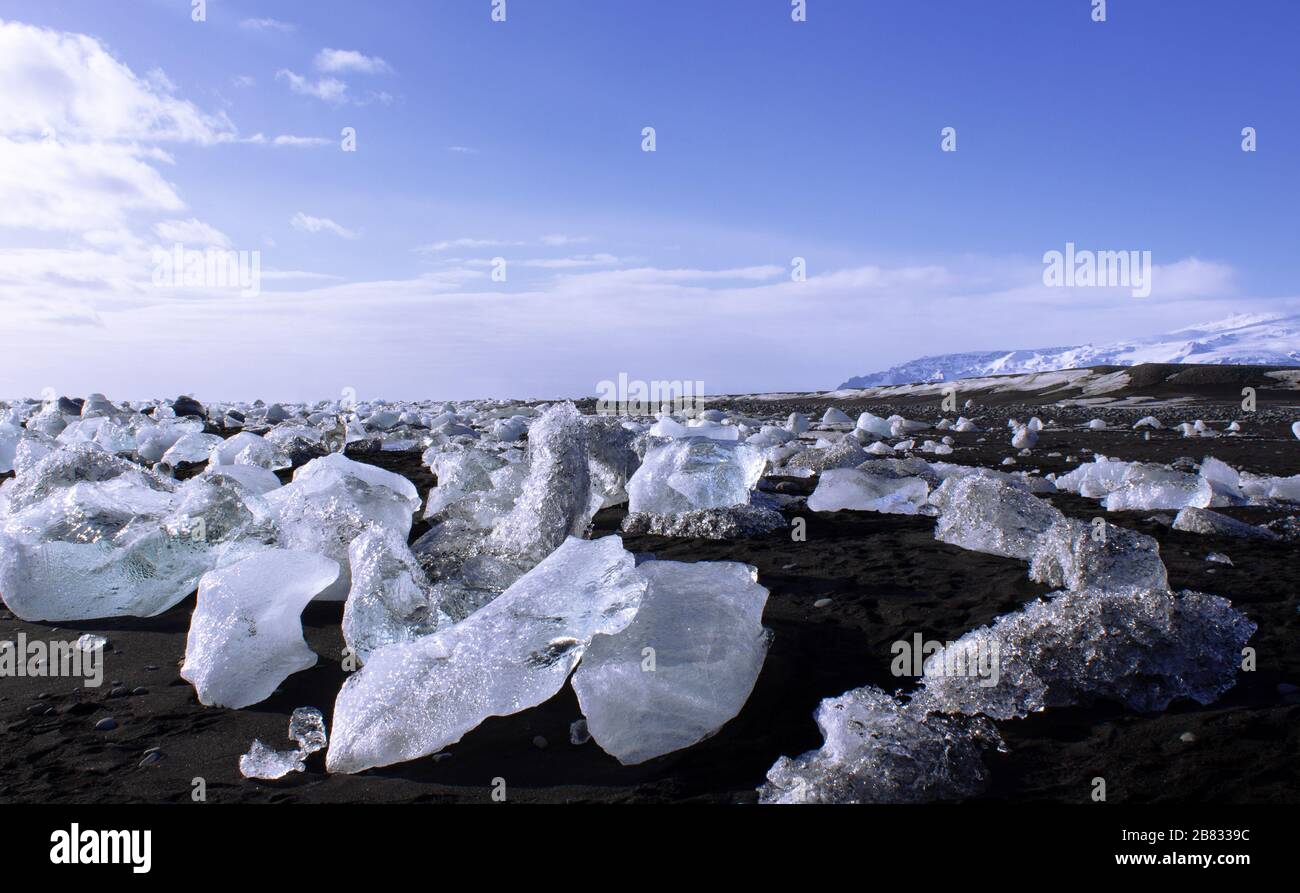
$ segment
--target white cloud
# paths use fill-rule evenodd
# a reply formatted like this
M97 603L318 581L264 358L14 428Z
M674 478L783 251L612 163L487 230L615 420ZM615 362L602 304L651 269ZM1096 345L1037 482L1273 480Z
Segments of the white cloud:
M256 86L256 80L253 76L247 75L240 75L232 78L232 83L235 87L244 88L251 88Z
M622 258L606 253L595 253L597 254L581 255L559 258L531 259L515 262L519 266L542 269L569 269L616 265L626 262Z
M300 211L291 219L290 223L293 228L302 232L313 233L327 232L349 240L358 238L359 234L342 226L331 219L311 216Z
M561 234L552 234L542 236L539 241L543 244L550 246L560 246L585 243L591 240L587 237L578 237Z
M186 220L170 220L158 222L153 228L156 235L166 243L171 244L180 243L188 246L229 248L231 244L229 238L223 233L210 225L193 218Z
M460 154L478 154L478 150L471 147L454 145L447 147L447 151Z
M333 144L333 140L327 138L317 137L306 137L291 135L281 135L274 138L272 145L279 147L313 147L329 145Z
M313 82L301 75L287 69L281 69L276 73L276 78L286 80L293 92L303 95L312 96L321 100L334 103L341 103L346 101L347 84L335 78L325 77Z
M378 57L370 57L353 50L343 50L326 48L321 50L315 58L315 67L321 71L333 73L350 71L369 74L392 73L393 69L386 61Z
M271 18L249 18L241 21L240 25L243 29L258 31L276 31L284 33L296 31L296 25Z
M423 253L438 253L453 249L520 246L527 243L516 241L506 241L494 239L462 238L445 240L418 247L414 250Z
M154 80L140 78L112 56L94 37L51 30L0 20L0 131L0 135L36 138L52 134L63 140L92 141L179 141L209 144L234 139L236 129L223 113L208 114L189 102L177 99Z
M12 357L0 367L0 392L17 393L76 376L69 392L100 390L121 397L148 397L160 389L156 370L180 363L194 372L193 386L216 398L318 399L347 385L392 397L579 396L622 369L642 378L703 380L709 393L829 388L847 377L926 354L1106 341L1151 334L1248 310L1283 309L1278 301L1243 300L1228 294L1188 300L1162 296L1158 279L1151 299L1137 300L1121 289L1061 289L1042 286L1040 264L1020 259L847 267L791 282L786 266L761 264L714 269L642 266L631 269L575 271L540 282L491 283L485 271L463 265L396 280L331 282L322 274L283 273L265 277L289 287L246 299L226 293L189 293L174 301L147 286L148 267L95 251L0 253L0 302L5 302ZM288 328L315 346L288 371L272 349ZM399 371L414 363L428 380L454 381L451 390L433 395ZM180 328L205 331L201 343L159 337ZM1215 263L1197 290L1223 280L1228 268ZM558 354L580 357L582 362L548 366L540 361ZM383 345L384 364L357 345ZM428 331L437 329L439 350L430 352ZM1178 262L1167 267L1192 269L1206 261ZM83 326L98 326L92 337L76 334ZM799 319L797 334L786 323ZM676 350L661 350L669 338Z
M19 142L0 137L0 226L76 232L121 227L131 211L174 212L184 209L184 202L157 170L142 160L138 146L98 143L68 145L52 140Z

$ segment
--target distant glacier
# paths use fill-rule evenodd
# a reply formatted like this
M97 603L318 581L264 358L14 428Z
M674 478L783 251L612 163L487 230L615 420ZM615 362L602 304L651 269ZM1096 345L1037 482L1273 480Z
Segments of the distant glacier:
M1232 364L1259 365L1300 365L1300 315L1257 314L1235 316L1215 322L1176 330L1168 333L1101 346L1088 345L1031 349L953 353L919 358L880 372L856 376L839 385L839 390L994 375L1048 371L1106 365L1127 366L1143 363Z

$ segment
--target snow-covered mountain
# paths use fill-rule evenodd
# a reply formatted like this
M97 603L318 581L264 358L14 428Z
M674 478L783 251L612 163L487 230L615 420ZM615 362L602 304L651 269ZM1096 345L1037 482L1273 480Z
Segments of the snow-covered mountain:
M843 389L946 380L990 375L1048 371L1104 365L1126 366L1147 363L1300 365L1300 315L1258 314L1234 316L1217 322L1180 329L1165 334L1100 346L1089 345L1021 350L957 353L919 358L881 372L857 376L838 386Z

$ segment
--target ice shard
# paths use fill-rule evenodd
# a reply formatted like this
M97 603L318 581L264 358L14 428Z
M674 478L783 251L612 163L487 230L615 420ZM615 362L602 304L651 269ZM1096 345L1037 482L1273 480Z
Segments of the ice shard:
M494 600L459 623L408 643L390 645L372 654L369 662L346 681L335 703L333 740L326 760L330 772L358 772L435 753L456 742L490 716L512 714L544 702L560 690L596 634L616 634L629 624L636 613L648 584L617 536L590 541L571 538Z
M267 699L287 676L315 665L317 658L302 637L301 612L316 595L338 579L339 563L320 555L273 548L204 575L200 583L197 606L191 620L181 676L194 685L200 703L239 709Z
M421 503L414 485L404 477L375 466L350 460L340 453L313 460L296 470L291 483L268 493L264 498L280 531L279 545L287 549L312 552L334 559L342 567L338 579L318 597L323 601L336 601L346 599L351 583L348 549L351 542L372 524L394 531L404 538L409 534L413 514Z
M930 488L922 478L895 474L866 472L855 468L836 468L822 472L815 490L808 498L808 509L820 512L831 512L843 510L870 511L893 514L917 514L927 503Z
M1241 521L1211 510L1189 506L1180 510L1175 518L1172 527L1177 530L1205 535L1239 538L1272 540L1278 538L1277 534L1267 528Z
M703 562L647 561L636 568L649 583L634 620L619 633L595 636L571 679L591 735L604 750L630 766L694 744L710 736L740 712L751 693L765 659L770 636L760 622L769 591L759 585L754 567L734 562Z
M593 494L588 464L587 428L582 417L570 402L551 407L531 428L528 439L529 472L515 506L495 526L488 543L490 549L539 561L563 543L567 537L584 535L600 504L600 499Z
M947 479L930 499L941 511L935 530L936 539L965 549L1024 560L1032 559L1038 537L1064 516L1059 510L1020 487L992 475L977 473Z
M981 754L988 749L1001 747L1001 740L990 723L981 718L930 713L913 703L904 702L875 687L867 686L822 701L814 716L825 740L821 748L795 758L781 757L767 773L767 781L759 790L759 802L768 804L849 803L897 804L966 799L983 791L989 777Z
M630 512L670 515L703 509L722 508L748 503L767 462L761 449L750 445L700 438L690 438L670 442L649 451L627 486Z
M327 735L323 715L318 709L311 707L295 708L290 718L289 737L297 742L298 747L288 751L277 751L256 738L248 752L240 757L239 764L240 772L244 777L271 780L282 778L292 772L301 772L305 770L305 761L309 755L325 748L327 744Z
M434 631L438 623L437 601L426 575L407 545L405 536L383 527L372 526L355 538L348 549L351 572L351 589L344 609L342 629L346 643L364 664L372 653L385 645L413 640Z
M1113 525L1099 518L1090 523L1062 517L1057 519L1038 539L1030 560L1029 578L1055 588L1064 587L1070 590L1089 588L1104 589L1121 589L1131 587L1162 590L1168 587L1167 573L1160 555L1159 544L1154 538Z
M1119 591L1090 589L1057 594L996 619L992 624L970 632L925 661L924 689L913 700L928 709L946 713L979 714L997 719L1020 718L1048 707L1090 703L1096 700L1116 701L1138 711L1162 711L1177 697L1208 705L1235 684L1243 647L1257 626L1223 598L1189 591L1177 594L1161 589L1133 588ZM995 667L995 673L970 672L970 667Z

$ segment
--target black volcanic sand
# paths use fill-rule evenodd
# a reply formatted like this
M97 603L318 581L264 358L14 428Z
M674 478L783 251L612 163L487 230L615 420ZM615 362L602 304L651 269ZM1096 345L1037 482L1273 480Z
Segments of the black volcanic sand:
M807 542L792 542L787 531L736 543L627 537L627 548L677 560L735 560L753 564L771 594L764 617L775 639L755 690L741 714L708 741L639 766L624 767L594 744L570 745L569 724L581 715L570 688L535 710L487 721L438 759L427 758L354 776L328 776L321 753L310 758L307 772L276 783L244 780L236 763L255 737L285 749L288 716L296 706L317 706L329 717L342 673L341 605L313 605L304 613L305 638L321 659L315 668L289 677L271 699L243 711L203 708L178 673L194 596L159 617L60 625L30 624L0 612L0 638L70 639L89 631L108 636L104 687L90 690L65 679L0 679L0 802L190 802L193 778L205 779L208 802L489 802L493 778L504 778L511 801L578 802L752 801L768 767L781 755L795 755L822 743L811 714L821 699L869 683L892 690L912 684L889 675L890 643L920 633L927 639L950 640L1046 592L1028 579L1025 564L936 543L931 519L848 512L821 514L793 512L807 518ZM1295 543L1229 540L1176 532L1165 526L1172 512L1111 513L1110 520L1158 538L1173 586L1226 596L1257 623L1258 668L1213 706L1179 702L1162 715L1144 716L1107 704L1056 710L998 725L1010 751L986 755L993 779L985 800L1087 802L1094 776L1106 778L1110 802L1300 802L1300 696L1300 642ZM1213 455L1238 468L1277 474L1300 474L1300 445L1286 428L1300 413L1282 408L1238 416L1234 404L1204 404L1155 410L1001 406L982 417L990 433L961 435L952 461L993 466L1012 453L1004 420L1010 415L1081 424L1096 416L1124 422L1124 430L1048 432L1017 468L1063 471L1089 458L1082 447L1121 458L1163 461ZM1185 440L1166 430L1145 441L1126 428L1148 412L1175 424L1181 420L1242 418L1246 437ZM423 495L433 481L415 453L356 455L414 479ZM1083 519L1105 514L1095 502L1064 493L1050 498L1060 509ZM597 517L596 534L615 533L622 511L610 509ZM1260 523L1287 513L1247 508L1226 513ZM937 418L934 407L896 407L912 418ZM781 404L820 417L826 402ZM1234 566L1206 563L1210 550L1228 554ZM115 731L93 730L105 716L118 721ZM140 765L150 748L161 748L162 759Z

